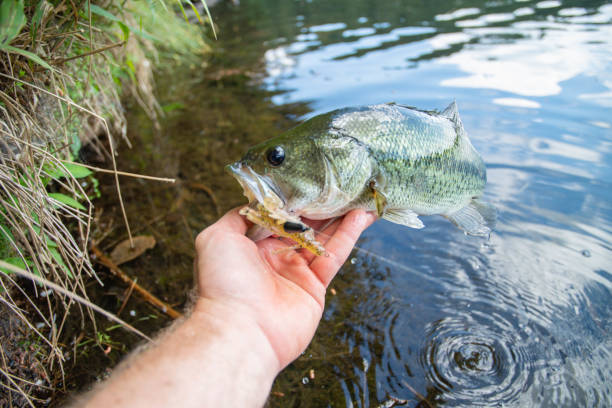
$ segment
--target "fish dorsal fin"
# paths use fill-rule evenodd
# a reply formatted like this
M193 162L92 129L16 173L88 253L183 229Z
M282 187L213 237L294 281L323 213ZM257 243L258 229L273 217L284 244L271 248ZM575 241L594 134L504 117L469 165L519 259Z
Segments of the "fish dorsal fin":
M468 235L481 236L488 236L495 226L496 222L496 212L495 207L488 203L474 198L470 203L461 209L451 214L446 214L445 217L447 218L461 229Z
M386 210L382 218L394 223L404 225L413 228L420 229L424 227L424 225L415 212L411 210L407 209L393 209L389 210Z
M462 122L460 122L459 114L457 106L456 101L453 100L441 113L440 116L444 117L450 120L456 124L457 125L458 125Z

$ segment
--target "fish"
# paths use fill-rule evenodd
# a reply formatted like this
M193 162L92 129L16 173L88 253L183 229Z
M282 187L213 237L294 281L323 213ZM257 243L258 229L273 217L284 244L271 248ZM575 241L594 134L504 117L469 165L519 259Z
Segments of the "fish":
M227 166L227 170L238 180L250 204L240 212L261 228L252 236L266 237L262 231L290 238L317 255L326 253L302 218L315 220L338 217L354 209L374 210L379 217L394 223L417 229L425 227L419 216L442 215L469 235L488 236L496 225L496 208L482 198L487 179L484 161L470 141L460 118L455 101L442 111L429 111L394 103L342 108L316 116L277 136L250 148L242 159Z

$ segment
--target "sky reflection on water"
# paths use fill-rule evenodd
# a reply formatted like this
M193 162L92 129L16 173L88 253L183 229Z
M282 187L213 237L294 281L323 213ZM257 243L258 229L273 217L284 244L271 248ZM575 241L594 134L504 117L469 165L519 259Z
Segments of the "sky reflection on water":
M423 217L426 229L417 231L378 221L365 235L354 261L337 277L338 296L329 298L324 321L308 353L278 378L276 389L291 388L301 406L316 406L324 400L330 406L391 406L394 397L412 406L423 404L434 406L612 406L612 311L610 306L612 278L612 5L602 1L458 1L455 7L433 1L427 8L416 2L378 2L370 9L361 2L331 4L314 1L293 3L283 15L259 15L258 26L273 33L265 59L268 76L263 82L268 89L282 91L273 97L274 103L309 102L314 115L340 107L393 101L426 109L441 109L456 99L466 131L489 168L486 196L499 208L499 225L489 241L466 236L441 217ZM291 383L305 367L314 367L325 382L320 386ZM326 364L308 359L313 355L345 355L325 358ZM330 342L322 340L340 327L344 328ZM261 2L245 1L243 7L257 9ZM264 10L275 10L276 2L264 2ZM282 400L270 400L271 406L282 406Z
M535 13L533 8L523 6L520 1L513 13L489 13L478 8L466 8L435 15L433 24L441 22L453 25L437 28L427 26L390 28L387 22L365 22L361 28L350 29L343 23L327 24L303 29L298 41L269 50L266 55L269 71L268 86L293 90L277 98L277 102L312 100L323 104L327 94L342 95L347 92L355 100L354 88L383 83L384 89L379 93L388 92L386 85L401 85L393 95L399 99L414 85L409 82L400 83L402 78L410 79L420 74L405 71L415 67L413 63L429 61L437 66L449 64L455 72L436 76L438 86L491 89L528 97L540 97L560 94L562 88L561 83L580 74L592 78L602 86L598 92L578 93L577 98L594 101L603 106L612 106L612 56L609 51L612 47L612 5L603 5L591 12L577 7L562 8L558 1L544 6L558 8L557 13L544 20L531 21L524 18ZM355 39L350 42L337 42L321 46L316 32L342 31L342 37ZM367 103L375 94L368 92L352 103ZM419 41L406 41L410 36L427 36ZM354 58L339 65L337 59ZM542 10L544 1L534 5ZM317 112L329 109L323 105ZM463 19L477 15L475 19ZM424 71L430 67L418 67ZM505 23L502 27L495 23Z

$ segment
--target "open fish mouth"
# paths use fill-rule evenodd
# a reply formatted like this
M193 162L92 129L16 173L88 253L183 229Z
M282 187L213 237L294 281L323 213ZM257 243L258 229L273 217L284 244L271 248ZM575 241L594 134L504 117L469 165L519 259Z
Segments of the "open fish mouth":
M239 161L225 167L238 181L242 187L245 195L251 204L254 200L260 203L270 210L279 209L284 207L286 202L285 198L278 188L267 176L263 176L258 174L249 166Z

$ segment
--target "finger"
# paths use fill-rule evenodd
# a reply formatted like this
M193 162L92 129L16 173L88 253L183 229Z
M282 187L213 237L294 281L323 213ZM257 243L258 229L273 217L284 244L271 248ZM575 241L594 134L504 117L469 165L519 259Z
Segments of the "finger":
M322 231L318 229L313 226L315 225L308 223L312 226L316 233L315 239L321 243L325 246L326 244L331 238L335 232L342 221L342 218L336 217L333 221L325 226L325 224L330 220L318 221L319 224L325 227ZM306 249L299 250L303 257L309 265L317 255Z
M311 262L310 267L314 271L326 287L330 282L346 260L360 235L364 230L376 220L376 216L372 213L368 213L362 210L354 210L346 214L330 239L325 246L328 256L321 256L317 257Z
M318 220L313 220L306 218L302 218L302 222L303 222L312 228L316 231L321 231L327 229L333 222L342 217L333 217L335 218Z
M210 227L237 232L241 234L245 234L249 226L246 221L245 217L239 214L240 207L236 207L228 212Z
M317 234L316 239L321 242L325 245L332 237L338 228L341 224L344 218L336 217L333 219L329 220Z
M242 235L246 233L248 226L244 218L238 213L239 208L234 208L228 212L216 222L199 233L195 240L196 256L205 247L207 242L216 234L221 233L233 232Z

